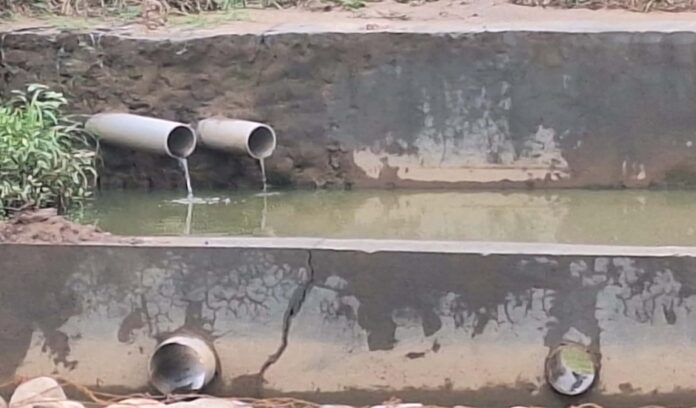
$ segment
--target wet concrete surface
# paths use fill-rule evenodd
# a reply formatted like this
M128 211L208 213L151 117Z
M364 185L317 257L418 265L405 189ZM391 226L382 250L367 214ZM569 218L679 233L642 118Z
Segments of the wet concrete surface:
M355 245L299 245L299 241L277 239L275 247L251 240L247 247L221 246L196 247L176 238L165 245L92 245L88 246L0 245L0 380L51 373L91 387L122 392L147 389L147 360L159 339L184 328L209 338L218 351L223 372L207 392L220 395L257 396L293 395L320 401L358 404L377 403L392 396L432 403L501 406L532 404L556 405L589 400L619 406L654 403L676 406L690 404L696 397L693 343L696 338L696 323L691 311L696 303L696 260L691 252L644 251L637 247L622 257L613 247L580 248L539 245L528 251L481 251L479 246L451 242L441 253L425 244L395 246L375 244L371 253ZM589 395L571 399L554 394L544 383L543 362L550 349L565 339L582 343L601 356L600 382Z

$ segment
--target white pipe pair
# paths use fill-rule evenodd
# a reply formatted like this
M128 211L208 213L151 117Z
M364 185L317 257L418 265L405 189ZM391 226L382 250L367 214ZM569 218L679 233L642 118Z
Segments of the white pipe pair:
M198 125L198 138L192 128L186 124L160 119L124 113L103 113L92 116L86 123L85 128L103 141L132 148L170 156L179 159L187 158L195 150L198 139L204 145L210 148L222 150L237 154L244 153L255 159L264 159L272 154L276 146L276 136L272 128L266 124L248 121L222 118L203 119Z

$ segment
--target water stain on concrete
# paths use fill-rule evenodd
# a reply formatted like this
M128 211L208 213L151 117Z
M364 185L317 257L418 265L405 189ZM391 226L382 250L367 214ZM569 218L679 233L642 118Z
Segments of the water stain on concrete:
M5 363L2 378L53 373L106 390L147 390L147 357L162 337L180 330L195 330L210 339L219 354L223 374L210 386L209 392L252 396L297 395L320 401L374 403L387 394L434 403L480 403L489 406L566 401L546 388L543 378L543 362L548 350L563 341L580 342L603 356L600 384L582 401L618 401L679 400L680 396L693 396L690 345L695 335L691 307L696 304L696 281L689 276L696 263L689 257L550 256L541 254L487 255L470 253L366 252L346 250L234 248L4 246L0 246L0 303L0 345Z

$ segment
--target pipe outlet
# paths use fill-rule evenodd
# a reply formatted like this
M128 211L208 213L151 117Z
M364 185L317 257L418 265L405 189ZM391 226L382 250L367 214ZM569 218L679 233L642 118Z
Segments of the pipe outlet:
M204 146L214 149L218 149L237 154L246 154L255 159L259 160L271 156L276 147L276 136L274 130L269 126L265 124L256 122L223 118L211 118L200 121L197 127L198 134L201 142Z
M200 337L193 335L186 334L171 337L160 343L156 348L149 362L149 372L151 384L164 395L180 392L197 392L204 388L214 377L218 371L216 355L211 345Z
M573 396L579 395L589 390L596 381L599 373L599 363L597 355L591 352L588 348L581 344L572 342L565 342L552 349L546 359L545 370L546 379L549 385L557 392L564 395Z
M102 141L127 147L137 150L142 150L160 154L164 154L181 160L192 154L196 146L196 139L194 131L190 126L177 122L125 113L101 113L93 116L87 120L85 127L88 131L94 134Z

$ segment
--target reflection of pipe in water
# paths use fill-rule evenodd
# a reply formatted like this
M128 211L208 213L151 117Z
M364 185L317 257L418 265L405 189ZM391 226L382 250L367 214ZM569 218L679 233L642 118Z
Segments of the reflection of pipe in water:
M199 391L207 385L213 379L217 372L217 359L213 348L203 339L194 335L182 334L168 338L158 345L149 362L150 381L157 390L166 395L175 392L184 392Z
M203 120L198 123L197 129L201 143L210 148L217 149L238 154L246 154L255 159L260 160L271 156L276 146L276 136L274 130L269 126L265 124L256 122L223 118L212 118Z
M181 123L154 118L124 113L101 113L93 116L87 120L85 127L88 131L95 134L99 139L110 143L117 144L139 150L143 150L166 155L182 160L192 154L196 146L196 139L193 129L187 125Z

